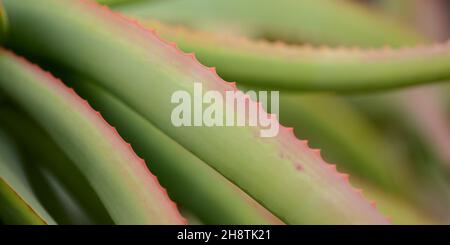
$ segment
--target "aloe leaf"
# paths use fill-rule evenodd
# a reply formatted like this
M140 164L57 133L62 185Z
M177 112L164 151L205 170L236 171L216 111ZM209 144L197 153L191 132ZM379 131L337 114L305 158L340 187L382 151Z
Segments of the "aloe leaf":
M213 72L157 37L153 32L90 2L84 1L66 1L44 0L37 4L33 1L25 0L21 1L7 0L5 6L10 16L11 30L11 43L60 62L65 65L88 76L166 134L225 176L286 223L368 223L385 224L386 220L365 200L353 190L346 179L346 175L339 175L333 167L324 162L320 156L292 134L291 130L282 127L278 136L270 138L260 138L261 127L174 127L169 117L174 106L170 102L171 95L176 91L183 90L193 95L194 82L201 82L205 90L215 90L222 94L235 89L230 83L226 83ZM33 37L33 43L20 40L29 40Z
M86 177L105 205L114 222L122 224L132 223L137 224L149 223L170 224L179 224L184 222L173 203L161 187L155 177L149 172L144 163L120 137L115 130L104 121L100 115L96 112L83 100L61 82L24 60L19 58L5 50L0 50L0 88L36 120L57 143Z
M212 35L208 33L185 29L147 20L145 23L155 28L162 37L175 43L186 52L195 52L199 60L205 64L217 66L219 74L228 79L235 79L241 84L261 87L297 90L354 91L383 89L408 86L445 80L450 77L449 44L447 43L398 49L382 48L378 49L316 48L308 45L304 46L289 45L259 41L225 35Z
M386 16L380 17L376 11L368 10L348 1L330 0L301 0L297 1L287 0L272 1L268 0L219 0L215 1L205 0L181 0L177 1L165 1L154 4L150 2L140 2L114 8L131 16L158 19L170 23L186 25L193 28L224 33L244 34L256 38L264 38L299 43L308 42L331 45L354 45L367 47L382 46L389 40L390 44L397 47L407 44L416 44L415 40L425 41L422 36L399 22Z
M135 150L152 163L147 165L152 172L156 174L163 185L167 187L169 192L180 205L191 210L203 221L209 224L281 224L282 222L236 186L204 162L175 141L166 135L148 121L106 91L92 83L76 79L75 87L82 95L87 97L106 119L116 126L120 134L124 136L127 141L131 142Z
M21 151L21 155L24 162L23 167L25 173L32 186L33 191L41 202L58 224L112 224L113 222L109 216L108 213L89 183L76 166L68 158L50 138L47 134L17 108L9 105L0 106L0 128L6 131L15 141L18 147Z
M55 224L55 222L42 205L34 194L32 189L27 180L24 173L21 168L22 162L12 141L0 130L0 219L7 224Z

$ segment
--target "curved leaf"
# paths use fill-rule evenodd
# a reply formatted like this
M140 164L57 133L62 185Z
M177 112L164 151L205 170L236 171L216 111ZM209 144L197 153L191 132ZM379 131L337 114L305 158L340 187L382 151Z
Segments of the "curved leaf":
M440 81L450 78L450 47L448 43L404 48L400 49L383 48L377 49L323 48L317 48L309 46L300 46L258 41L226 35L212 35L208 33L190 30L179 27L175 27L153 21L145 21L147 25L154 27L161 36L175 43L186 52L195 52L199 60L205 64L217 66L219 74L226 78L238 80L240 84L270 88L298 90L353 91L383 89L415 85Z
M415 44L417 39L426 42L422 36L399 22L384 15L380 15L373 10L369 10L348 1L330 0L279 0L275 2L270 0L217 0L213 1L207 0L178 0L176 1L163 1L155 4L144 1L117 7L115 9L132 16L156 19L170 23L185 25L196 29L224 33L244 34L251 37L300 43L308 42L330 45L355 45L367 47L384 46L388 40L391 45L398 47L407 44Z
M173 203L161 187L156 179L148 170L144 163L120 137L115 130L105 122L99 114L62 83L40 69L4 50L0 50L0 89L4 90L7 95L15 101L41 125L58 144L86 177L105 205L113 220L117 223L125 224L130 223L143 223L178 224L184 222Z
M117 126L119 132L132 144L134 149L152 162L148 166L159 178L180 205L191 210L205 222L212 224L281 224L282 222L275 217L254 200L232 183L196 156L162 132L152 124L113 96L94 84L77 79L76 88L96 106L108 120Z

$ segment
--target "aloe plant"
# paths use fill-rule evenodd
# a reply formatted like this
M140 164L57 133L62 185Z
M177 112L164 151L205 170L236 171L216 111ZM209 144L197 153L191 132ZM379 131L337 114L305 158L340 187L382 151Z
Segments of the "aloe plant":
M317 95L317 100L298 95L301 90L354 91L417 85L447 78L447 44L388 51L374 50L320 49L242 39L232 36L245 32L249 38L274 38L291 42L303 42L305 38L333 46L340 43L377 46L390 42L394 47L427 39L393 21L384 21L354 5L342 7L333 1L298 1L299 10L311 13L299 15L293 10L268 21L263 18L273 7L267 2L259 2L260 10L253 16L249 11L257 2L217 1L98 1L107 4L121 3L116 9L144 19L148 14L160 21L187 23L190 29L175 28L163 23L145 20L141 24L88 0L3 0L8 22L6 47L39 63L43 69L5 49L0 49L0 112L1 116L0 191L1 222L32 224L78 223L153 224L182 224L186 222L171 198L207 224L388 224L388 219L350 183L347 174L339 173L334 165L323 160L320 151L294 135L294 129L280 125L275 114L267 114L262 104L241 93L236 94L280 127L279 135L269 138L260 137L261 126L227 127L175 127L171 121L171 95L180 90L192 93L199 82L205 90L213 90L221 94L239 91L235 83L223 81L221 76L235 80L245 86L255 86L257 90L272 88L290 90L291 95L282 95L280 117L291 125L305 124L310 131L304 134L334 148L343 161L360 162L360 165L344 165L346 170L354 173L357 185L370 187L369 181L384 192L402 196L402 202L377 194L387 210L405 209L394 219L399 222L434 222L434 218L415 214L428 211L422 204L407 206L404 202L417 202L424 197L413 191L416 185L408 165L393 166L388 163L402 161L395 151L377 156L386 144L374 128L348 105L332 96ZM200 64L194 55L180 51L175 42L184 50L197 52L201 62L219 67L219 76L214 69ZM317 32L314 27L318 21L325 29L338 27L342 32ZM203 33L221 26L230 36ZM322 21L312 13L327 13L333 16ZM365 28L380 25L385 32L375 33ZM336 112L327 109L325 103L335 103ZM43 70L62 76L63 82ZM282 6L289 7L291 1L279 1ZM235 20L242 24L240 29L233 28ZM333 122L339 122L339 128L334 128ZM357 134L368 134L365 140ZM353 146L358 141L362 149Z

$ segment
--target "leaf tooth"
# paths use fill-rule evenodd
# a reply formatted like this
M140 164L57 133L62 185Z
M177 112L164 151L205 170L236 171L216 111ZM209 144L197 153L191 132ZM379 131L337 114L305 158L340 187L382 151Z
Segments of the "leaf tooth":
M345 173L341 173L339 174L342 179L347 182L349 182L349 176L350 178L349 174Z
M177 203L172 200L169 195L166 188L160 184L160 182L157 176L155 175L148 169L146 161L142 158L136 154L134 154L137 160L143 165L150 176L154 182L158 184L158 188L162 193L168 200L168 204L172 206L175 210L179 210L178 207ZM183 224L187 224L187 222L186 218L180 215L180 218ZM131 147L131 144L127 143L124 141L130 148L130 150L134 152Z
M311 149L311 150L316 156L321 157L321 149L317 148L318 149Z
M235 89L237 89L237 86L236 82L226 82Z
M67 87L67 91L72 94L75 94L75 92L73 88L71 87Z
M307 147L309 147L309 141L307 139L301 140L303 139L297 139L298 141L299 142L303 145Z
M328 167L332 170L337 171L336 164L328 164Z
M186 53L186 56L192 58L194 60L196 60L196 57L194 52L190 53Z
M209 67L208 69L213 73L216 75L217 75L216 68L217 67Z
M92 108L91 107L88 101L84 99L81 99L82 104L88 108Z
M166 192L164 192L165 194L169 199L169 205L171 205L174 209L179 210L178 205L175 201L172 200L164 187L161 188ZM180 215L180 219L182 224L187 225L188 223L187 219L183 216Z
M168 42L169 45L176 49L178 49L177 43L175 42Z

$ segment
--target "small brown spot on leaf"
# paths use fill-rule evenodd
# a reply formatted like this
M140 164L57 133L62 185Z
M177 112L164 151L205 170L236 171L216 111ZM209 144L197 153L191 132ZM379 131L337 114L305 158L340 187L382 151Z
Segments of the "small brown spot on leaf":
M303 171L303 166L299 163L295 163L294 165L296 169L296 170L301 171Z

